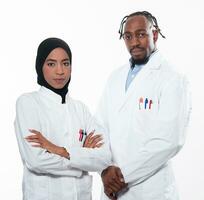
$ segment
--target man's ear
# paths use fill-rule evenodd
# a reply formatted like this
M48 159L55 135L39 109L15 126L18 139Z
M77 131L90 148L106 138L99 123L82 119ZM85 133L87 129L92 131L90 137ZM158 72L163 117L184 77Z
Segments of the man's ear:
M153 30L153 38L154 44L158 39L158 33L159 35L158 30Z

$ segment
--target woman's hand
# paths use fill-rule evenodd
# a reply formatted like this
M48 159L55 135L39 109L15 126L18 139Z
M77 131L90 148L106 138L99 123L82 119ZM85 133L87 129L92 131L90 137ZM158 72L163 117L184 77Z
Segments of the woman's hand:
M30 132L34 134L28 136L25 138L28 142L33 143L35 143L31 145L34 147L39 147L47 150L48 152L56 154L66 158L69 158L69 154L65 148L64 147L60 147L52 143L43 136L40 132L33 129L29 129Z
M84 142L83 147L90 148L98 148L102 146L103 144L103 142L100 142L103 140L102 135L98 134L94 135L94 131L90 132L92 133L89 133Z

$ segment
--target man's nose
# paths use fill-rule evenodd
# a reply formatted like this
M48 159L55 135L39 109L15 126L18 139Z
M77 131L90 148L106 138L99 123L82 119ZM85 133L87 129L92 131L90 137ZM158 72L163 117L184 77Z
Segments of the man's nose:
M134 36L133 36L131 41L130 42L131 47L132 46L136 46L140 44L140 39L138 37Z

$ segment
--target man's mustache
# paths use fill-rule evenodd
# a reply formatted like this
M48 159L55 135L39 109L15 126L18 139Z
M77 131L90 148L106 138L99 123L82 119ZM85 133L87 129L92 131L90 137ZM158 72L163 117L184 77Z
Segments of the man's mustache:
M130 49L130 54L134 49L143 50L145 49L143 48L138 46L134 46Z

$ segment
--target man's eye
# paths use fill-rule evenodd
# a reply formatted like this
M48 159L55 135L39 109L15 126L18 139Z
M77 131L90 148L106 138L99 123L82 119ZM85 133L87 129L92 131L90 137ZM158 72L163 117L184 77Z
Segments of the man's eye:
M124 34L123 37L125 40L131 40L132 38L133 37L129 34Z
M51 62L50 62L46 64L50 67L54 67L55 65L55 63Z
M146 37L146 33L138 33L137 36L137 38L145 38Z

